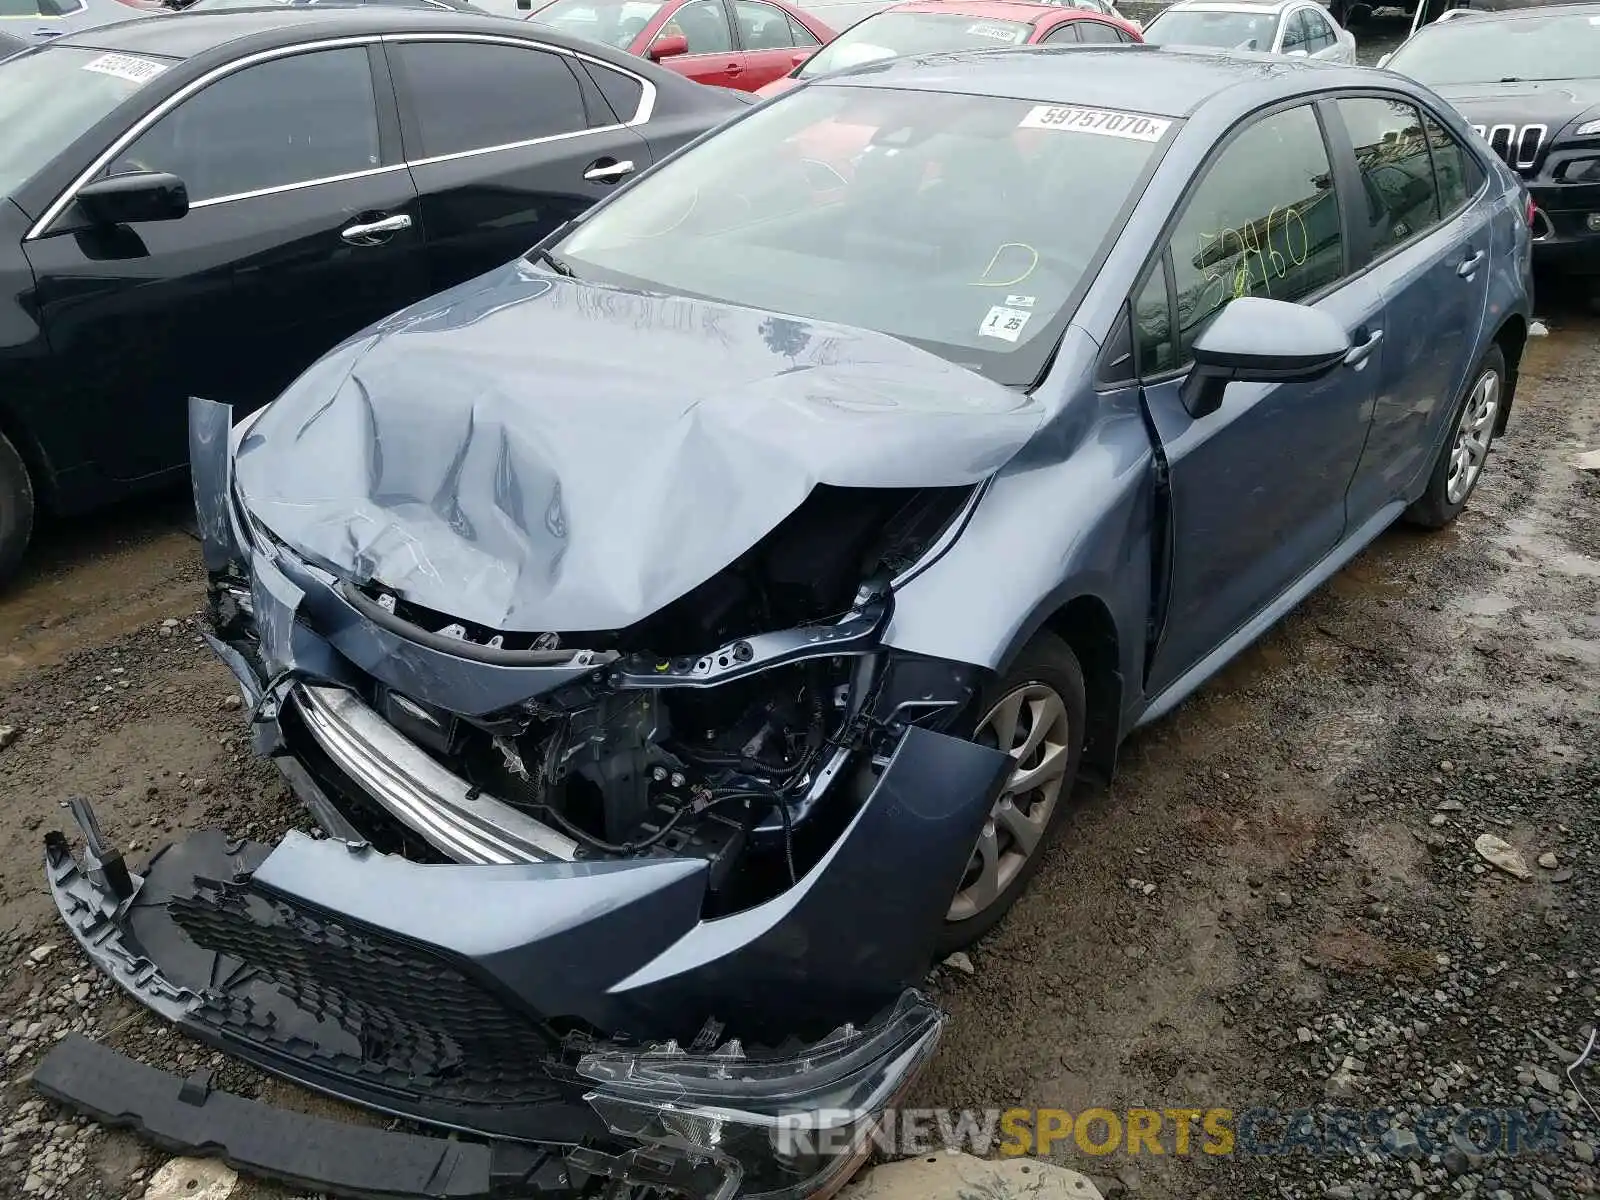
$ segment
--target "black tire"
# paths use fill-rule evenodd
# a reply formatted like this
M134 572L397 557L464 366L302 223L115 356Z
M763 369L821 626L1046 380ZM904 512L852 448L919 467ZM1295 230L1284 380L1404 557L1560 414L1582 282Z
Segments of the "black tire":
M975 727L1009 694L1028 685L1045 685L1060 698L1066 713L1068 757L1061 788L1038 845L1010 881L990 903L966 919L945 921L935 946L939 959L970 945L994 928L1026 889L1066 813L1082 757L1087 715L1086 692L1083 671L1072 649L1058 636L1043 630L1028 642L1011 668L984 689L972 718Z
M4 435L0 433L0 586L4 586L14 573L31 539L35 514L35 500L32 482L24 462L14 446Z
M1462 395L1452 409L1449 429L1423 495L1406 510L1403 519L1416 526L1428 529L1440 529L1453 522L1464 508L1482 477L1492 445L1496 427L1504 417L1503 407L1506 402L1506 364L1499 346L1491 346L1469 376ZM1452 461L1463 416L1483 380L1489 373L1495 377L1495 410L1489 419L1483 451L1485 460L1462 494L1452 501L1449 493Z

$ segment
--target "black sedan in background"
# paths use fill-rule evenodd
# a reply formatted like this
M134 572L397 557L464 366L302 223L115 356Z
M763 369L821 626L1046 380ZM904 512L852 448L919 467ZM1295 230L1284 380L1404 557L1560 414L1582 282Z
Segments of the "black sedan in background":
M1533 201L1534 254L1537 265L1582 278L1600 297L1600 4L1584 3L1476 12L1471 18L1440 21L1422 28L1379 64L1423 82L1451 103L1504 161L1524 179Z
M458 13L372 6L342 9L290 6L267 10L157 16L75 34L0 62L0 579L14 569L29 540L37 507L75 512L182 477L190 395L257 408L339 341L409 304L511 260L632 175L747 105L727 89L705 88L636 58L522 22Z

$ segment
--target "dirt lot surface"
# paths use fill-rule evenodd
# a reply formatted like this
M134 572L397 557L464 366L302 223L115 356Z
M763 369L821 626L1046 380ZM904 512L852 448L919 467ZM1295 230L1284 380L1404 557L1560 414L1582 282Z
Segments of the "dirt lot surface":
M1444 535L1392 531L1195 699L1129 746L1115 787L1084 802L1012 918L971 955L972 973L946 966L935 979L953 1022L917 1102L941 1106L1296 1108L1330 1102L1407 1119L1434 1105L1559 1111L1568 1133L1558 1151L1518 1158L1411 1154L1332 1156L1085 1155L1068 1141L1057 1157L1100 1178L1103 1191L1161 1197L1571 1197L1600 1189L1593 1162L1600 1130L1562 1074L1595 1017L1600 938L1594 915L1600 834L1600 477L1574 469L1579 450L1600 446L1600 321L1556 311L1547 336L1531 343L1513 422L1469 511ZM93 797L111 836L141 855L175 832L207 823L261 836L301 819L271 769L246 757L231 682L197 639L200 566L177 499L53 533L25 581L0 599L0 723L17 731L0 759L0 1196L137 1197L165 1155L71 1119L30 1094L27 1072L54 1040L78 1029L166 1069L188 1070L212 1057L109 991L57 926L41 878L41 839L70 795ZM228 1064L221 1085L301 1107L320 1103ZM1523 854L1529 877L1515 878L1474 854L1479 834L1500 836ZM242 1182L235 1196L284 1196L269 1186Z

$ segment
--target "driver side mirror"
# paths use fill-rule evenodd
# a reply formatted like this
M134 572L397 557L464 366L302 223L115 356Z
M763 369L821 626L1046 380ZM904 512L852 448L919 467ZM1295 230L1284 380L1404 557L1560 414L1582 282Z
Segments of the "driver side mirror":
M138 171L113 176L92 182L79 190L76 197L78 208L96 226L124 225L145 222L178 220L187 215L189 204L186 186L177 176L164 172Z
M1205 417L1220 408L1226 386L1232 382L1307 382L1322 378L1341 365L1353 347L1345 328L1329 315L1314 308L1269 298L1245 296L1230 301L1192 344L1193 367L1181 387L1180 399L1193 418Z
M683 55L688 52L688 41L685 35L679 34L661 36L649 49L648 56L652 61L659 61L665 58Z

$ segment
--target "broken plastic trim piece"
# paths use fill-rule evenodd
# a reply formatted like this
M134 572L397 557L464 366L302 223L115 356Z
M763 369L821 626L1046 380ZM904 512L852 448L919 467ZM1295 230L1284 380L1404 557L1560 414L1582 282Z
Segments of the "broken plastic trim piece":
M689 1161L725 1163L726 1177L714 1200L731 1200L735 1195L774 1200L795 1200L834 1193L865 1160L872 1148L871 1133L882 1116L912 1084L933 1055L943 1029L944 1015L918 992L909 989L886 1019L862 1031L850 1025L790 1058L748 1060L736 1039L708 1054L689 1054L673 1043L646 1052L601 1050L581 1058L577 1074L597 1085L585 1098L613 1133Z
M489 1145L384 1130L300 1114L211 1088L209 1072L200 1072L186 1080L138 1062L73 1033L47 1053L33 1074L33 1087L46 1096L107 1125L129 1128L168 1151L218 1158L250 1174L341 1196L370 1197L424 1197L430 1200L486 1200L496 1192L493 1153ZM552 1171L561 1164L552 1156Z

